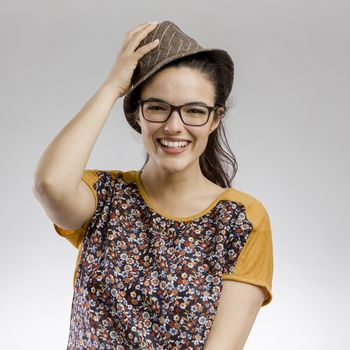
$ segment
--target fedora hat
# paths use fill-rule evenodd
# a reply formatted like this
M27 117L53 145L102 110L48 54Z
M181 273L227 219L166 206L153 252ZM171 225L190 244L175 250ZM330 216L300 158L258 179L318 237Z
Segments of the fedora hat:
M166 20L158 24L156 28L147 35L140 43L136 50L141 47L159 38L159 43L156 47L139 59L137 66L134 71L131 81L131 88L125 96L123 102L123 108L126 119L132 128L141 134L141 129L133 114L138 105L133 93L138 86L144 82L154 74L162 67L168 63L186 56L194 55L198 53L205 52L217 63L220 68L221 76L225 90L225 99L228 97L232 88L234 73L234 64L232 58L225 50L212 48L204 48L195 40L183 32L177 25L170 21Z

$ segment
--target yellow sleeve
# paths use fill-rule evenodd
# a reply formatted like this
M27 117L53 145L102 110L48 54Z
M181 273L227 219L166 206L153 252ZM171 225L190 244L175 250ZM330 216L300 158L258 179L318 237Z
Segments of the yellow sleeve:
M93 216L86 220L81 227L75 230L67 230L60 227L53 223L55 231L61 236L67 239L75 248L80 249L80 245L83 240L88 227L92 220ZM95 207L97 210L98 201L97 192L95 188L94 189L94 184L98 181L98 177L97 170L85 169L83 173L82 180L88 185L94 196L95 200Z
M247 206L246 215L248 220L252 223L253 227L248 238L239 255L234 269L232 273L223 274L223 279L249 283L263 288L265 292L265 298L262 307L270 303L272 299L273 256L273 246L270 222L268 214L262 204L258 203L254 205Z

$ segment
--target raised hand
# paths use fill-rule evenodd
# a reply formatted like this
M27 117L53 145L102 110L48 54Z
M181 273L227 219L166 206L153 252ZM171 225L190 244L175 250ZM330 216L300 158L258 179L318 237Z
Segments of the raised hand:
M143 39L153 30L157 27L157 22L149 22L151 23L142 24L127 32L124 41L113 66L108 76L104 85L110 86L115 90L119 97L123 96L128 92L131 87L131 79L134 71L140 58L159 45L159 41L158 39L150 43L135 50Z

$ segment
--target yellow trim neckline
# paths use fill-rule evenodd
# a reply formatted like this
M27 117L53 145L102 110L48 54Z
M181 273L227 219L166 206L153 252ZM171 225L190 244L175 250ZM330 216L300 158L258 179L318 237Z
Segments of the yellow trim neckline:
M135 181L142 198L147 205L155 212L160 215L166 218L171 220L182 221L190 221L205 215L206 214L217 205L218 202L225 197L228 192L232 190L232 188L228 188L218 196L216 198L208 207L196 214L186 217L182 217L174 216L170 214L163 211L153 204L147 194L144 187L140 175L142 170L137 170L135 176Z

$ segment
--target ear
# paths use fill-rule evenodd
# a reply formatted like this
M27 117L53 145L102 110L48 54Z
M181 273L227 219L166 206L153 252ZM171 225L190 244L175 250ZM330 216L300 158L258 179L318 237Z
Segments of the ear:
M139 113L135 113L135 119L138 124L140 127L141 129L141 124L140 120Z
M215 112L215 115L212 122L209 132L210 133L214 131L219 125L224 115L224 109L225 108L221 107Z

